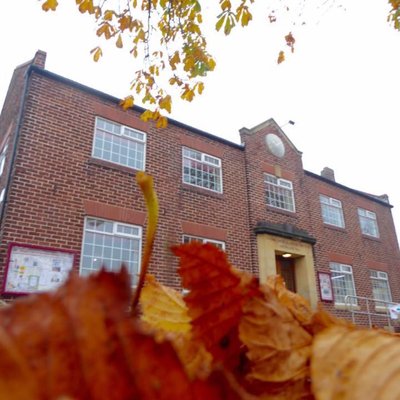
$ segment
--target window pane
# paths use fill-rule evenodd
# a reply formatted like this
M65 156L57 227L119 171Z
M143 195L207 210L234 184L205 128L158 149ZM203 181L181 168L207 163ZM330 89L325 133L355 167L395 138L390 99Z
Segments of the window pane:
M209 156L203 153L192 150L191 149L183 148L183 182L221 193L222 191L222 184L221 173L220 160L214 157ZM210 163L215 164L215 166L210 164Z
M103 119L97 118L96 121L96 126L93 151L92 156L108 161L134 168L140 170L144 170L145 134L140 132L135 131L123 126ZM122 131L124 131L124 135L120 136Z
M335 303L342 304L348 304L357 305L357 299L353 298L348 298L346 302L346 296L356 296L353 277L352 272L346 272L344 271L347 269L351 271L351 267L336 263L330 263L330 269L332 273L332 283L334 291L335 299ZM345 266L346 268L340 268Z
M139 265L141 242L141 231L139 227L129 225L125 225L93 218L87 218L85 225L84 242L82 248L82 254L81 273L84 277L91 272L98 271L102 266L109 270L118 271L123 263L127 267L132 280L132 284L136 283ZM117 235L123 235L122 237Z
M289 181L284 181L284 186L281 185L278 179L268 174L265 174L266 194L266 201L267 205L285 210L295 212L294 199L294 195L293 190Z
M320 195L321 210L324 223L332 225L339 227L344 228L344 220L343 213L340 201Z

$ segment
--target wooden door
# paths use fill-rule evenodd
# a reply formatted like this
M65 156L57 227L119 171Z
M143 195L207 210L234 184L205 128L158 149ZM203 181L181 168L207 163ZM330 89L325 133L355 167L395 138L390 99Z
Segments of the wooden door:
M277 274L281 275L286 285L286 288L291 291L296 292L295 265L295 260L292 258L284 258L281 256L276 256L276 264Z

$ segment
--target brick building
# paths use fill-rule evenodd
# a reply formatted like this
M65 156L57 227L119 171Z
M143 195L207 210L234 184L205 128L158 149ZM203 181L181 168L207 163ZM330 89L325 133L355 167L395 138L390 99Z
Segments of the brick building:
M262 281L270 274L282 273L288 287L302 294L315 306L326 296L326 307L339 315L345 315L345 302L353 303L355 310L366 310L361 299L345 298L350 295L400 303L400 252L387 196L373 196L336 183L333 170L326 167L320 176L303 169L301 153L272 118L253 128L240 130L241 144L236 144L173 120L161 131L139 119L142 109L121 110L118 99L44 70L46 53L38 51L32 61L16 67L0 118L0 209L1 216L0 280L3 284L3 298L55 286L64 279L66 271L72 268L84 275L98 269L103 264L116 270L123 260L131 272L134 285L139 265L146 224L145 205L134 179L136 170L144 170L153 175L160 202L160 221L150 270L164 284L179 288L179 279L176 273L177 261L168 249L171 244L191 240L210 241L225 249L233 265L258 275ZM384 303L374 303L374 310L385 312ZM335 297L334 302L329 302L331 287Z

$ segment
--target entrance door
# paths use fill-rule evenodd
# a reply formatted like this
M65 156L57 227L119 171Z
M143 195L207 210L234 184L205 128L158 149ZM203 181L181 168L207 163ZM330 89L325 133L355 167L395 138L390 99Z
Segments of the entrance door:
M295 275L295 260L292 258L284 258L281 256L276 256L276 264L277 274L281 275L285 283L287 289L293 292L296 292Z

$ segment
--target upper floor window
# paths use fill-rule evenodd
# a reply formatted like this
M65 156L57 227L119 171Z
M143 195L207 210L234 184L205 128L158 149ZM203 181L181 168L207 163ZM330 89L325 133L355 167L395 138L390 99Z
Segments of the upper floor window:
M322 213L323 221L324 223L332 225L343 228L345 227L343 214L342 205L341 201L328 197L324 195L320 195L320 201Z
M266 194L266 201L267 205L281 209L293 212L295 211L294 197L293 188L292 182L284 179L278 178L274 176L269 174L265 174Z
M357 305L357 299L354 297L349 297L346 302L346 296L356 296L355 288L352 270L352 266L348 265L334 262L330 263L330 268L332 275L332 284L334 291L335 300L335 304L348 304Z
M183 243L197 242L204 243L210 243L223 250L225 249L225 242L206 238L188 235L183 235Z
M379 238L379 232L377 222L376 214L373 212L363 209L359 208L358 211L359 220L362 234L363 234L374 237Z
M0 155L0 176L1 176L4 170L5 163L6 159L6 153L8 148L8 144L6 144L3 149Z
M388 279L388 274L385 272L373 270L370 270L370 276L372 287L373 296L374 300L380 300L386 302L391 302L392 300ZM376 306L386 307L389 305L386 303L375 302Z
M5 188L3 188L0 193L0 205L3 201L5 196Z
M184 147L183 148L183 182L189 184L217 192L222 194L222 180L221 161L220 159L198 151Z
M109 271L120 271L121 265L125 265L132 279L132 285L137 284L137 278L140 262L142 227L111 221L88 217L85 221L81 262L80 273L84 276L97 271L103 267Z
M146 137L145 133L141 132L129 127L97 117L96 120L95 134L92 155L97 158L139 170L144 170L145 162L145 151Z

